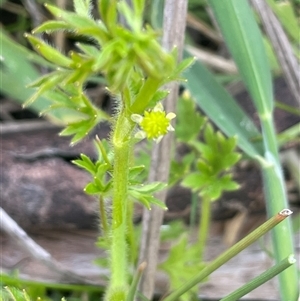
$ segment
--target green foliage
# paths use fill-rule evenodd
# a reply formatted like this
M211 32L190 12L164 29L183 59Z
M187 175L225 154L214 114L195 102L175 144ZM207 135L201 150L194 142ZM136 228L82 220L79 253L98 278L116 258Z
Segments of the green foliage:
M186 235L182 235L176 245L172 246L168 257L166 261L159 265L159 268L165 271L168 275L170 279L170 289L173 290L179 287L188 280L194 275L198 273L205 267L204 263L199 261L198 257L199 253L199 249L197 245L188 245L188 239ZM180 295L180 300L185 300L183 301L191 300L192 297L196 297L197 293L197 286L196 286L190 290L181 296Z
M190 141L198 140L199 133L207 120L208 119L198 112L194 101L193 101L185 90L183 97L178 98L176 117L176 132L175 130L176 143L186 145L188 145ZM177 183L185 176L190 172L192 163L196 160L196 154L193 152L189 152L183 155L180 159L172 160L171 163L171 169L169 181L169 187Z
M53 103L45 110L41 113L46 114L49 110L56 110L60 108L69 110L77 113L78 118L67 126L60 134L63 135L73 135L72 144L76 143L86 136L100 121L108 119L108 117L104 112L93 105L83 91L83 85L90 74L92 65L92 59L78 53L71 52L69 57L62 55L59 51L43 42L31 35L26 36L35 49L42 55L51 62L55 63L62 68L40 78L31 84L31 87L37 88L37 92L30 98L27 101L24 105L29 105L33 102L40 96L46 92L50 91L49 96Z
M167 209L167 208L164 203L153 196L154 193L166 188L166 184L161 183L157 182L154 182L150 184L140 185L129 186L128 192L129 196L143 204L146 208L150 210L152 204L160 207L165 210Z
M30 297L29 295L25 290L21 290L15 287L10 287L6 286L6 287L0 289L0 300L3 301L33 301L31 300L44 301L49 300L49 299L45 297L42 298L38 296L36 298L32 299L33 294L30 294ZM62 298L61 301L66 301L66 299Z
M34 63L40 64L44 66L51 67L47 62L33 52L29 50L17 43L2 29L1 36L0 34L1 51L0 78L1 76L0 87L1 93L12 98L17 102L24 103L30 96L33 90L24 88L31 82L37 79L38 75L39 75L33 64ZM34 112L38 113L45 110L51 103L44 96L38 98L31 108ZM66 115L65 112L54 112L48 116L50 120L56 123L71 120L72 116L69 112Z
M111 278L105 298L109 300L126 296L127 292L128 269L127 246L132 244L130 205L129 198L140 202L150 210L152 205L157 205L165 209L164 203L154 197L155 192L165 188L165 184L159 183L142 184L141 180L144 166L132 164L130 158L135 140L134 135L136 124L133 120L133 114L141 116L147 111L155 110L159 102L168 95L168 91L160 90L163 85L174 80L181 80L180 73L194 61L190 58L177 65L177 48L168 54L160 45L157 39L158 34L148 26L143 27L143 16L144 2L140 0L133 1L132 9L125 1L98 1L98 8L101 20L95 20L91 15L93 1L77 0L74 4L75 13L66 11L49 4L44 5L57 20L45 22L31 33L49 33L61 30L71 33L73 37L85 37L86 43L77 43L77 49L64 54L33 35L26 34L26 38L40 55L57 66L56 70L32 83L31 87L38 91L27 101L26 106L32 103L40 96L47 92L52 104L41 113L45 114L52 110L65 109L77 113L76 117L59 135L72 136L71 144L78 142L88 135L99 122L110 119L105 113L94 105L85 93L85 84L93 76L100 74L105 77L107 89L117 100L117 113L112 119L113 129L109 146L97 139L95 143L99 158L95 161L83 154L72 162L92 175L92 181L84 187L85 192L98 197L102 225L106 236L97 243L110 248L110 260ZM106 199L112 199L111 218L107 218L104 206ZM162 123L170 116L163 111L163 107L159 104ZM127 27L117 23L120 14L125 19Z
M195 162L196 158L196 154L193 152L189 152L189 153L185 155L179 160L178 161L172 160L171 165L171 174L169 180L169 186L171 186L179 182L185 176L190 172L193 162Z
M95 162L85 154L81 154L79 159L73 160L72 163L85 170L92 176L92 181L85 186L84 190L87 194L96 195L102 198L111 198L113 193L112 189L113 181L112 172L113 174L113 155L108 144L105 139L101 141L97 138L94 142L98 152L98 160ZM129 168L129 173L128 194L132 199L140 202L150 210L152 205L157 205L166 210L165 204L153 196L156 192L166 188L166 184L156 182L148 184L142 184L143 178L139 177L142 172L144 172L145 166L143 165L137 165Z
M14 273L15 275L0 274L1 283L0 294L0 300L7 301L14 300L8 296L10 296L8 292L5 288L5 286L8 286L10 290L17 290L22 299L24 290L20 289L25 287L26 294L30 296L30 300L35 301L65 301L64 297L67 293L68 297L68 301L80 301L84 299L91 301L98 300L103 294L103 287L98 286L74 284L66 284L51 282L45 282L39 281L27 280L20 278L18 274ZM49 293L51 293L51 298L49 297Z
M239 186L236 182L232 180L232 176L230 170L239 160L241 156L235 150L237 139L236 137L227 138L219 131L214 131L213 127L207 120L196 108L194 102L187 92L184 92L184 96L179 100L178 105L176 132L176 138L181 142L187 145L190 150L180 161L174 161L171 168L172 174L170 182L173 183L183 178L182 185L191 189L212 200L218 199L224 191L236 190ZM201 131L202 135L201 142L199 140ZM196 159L197 163L193 166Z
M90 17L92 6L92 1L90 0L83 0L85 1L78 0L74 0L74 9L77 14L83 16Z
M112 171L112 164L103 159L104 157L108 158L105 152L104 155L102 153L102 158L98 159L95 163L87 156L85 154L81 154L81 159L73 160L72 162L79 167L84 169L91 174L93 180L85 186L84 191L88 194L92 195L94 194L98 195L102 197L110 197L111 195L112 181L111 177Z
M161 241L173 240L176 239L182 235L182 233L183 233L187 231L187 229L182 220L175 220L173 221L172 221L166 225L163 225L161 230L160 237Z
M182 185L189 188L193 191L199 193L202 197L202 206L198 240L194 245L188 245L186 237L182 238L177 245L172 248L168 258L160 267L167 272L170 278L171 288L175 289L188 280L194 274L205 267L205 263L202 260L207 237L209 229L210 213L210 202L218 199L224 191L235 190L240 186L233 180L230 170L240 159L240 154L235 152L236 142L236 137L226 138L222 133L214 131L213 127L201 113L196 109L195 104L186 90L178 103L176 134L177 140L185 145L189 150L180 161L173 161L171 167L171 172L170 185L182 180ZM190 300L197 290L196 284L191 290L179 298L183 300Z
M22 301L31 301L30 297L28 295L25 290L22 291L16 288L12 287L6 287L4 288L5 289L1 288L1 300L5 300Z
M261 144L251 142L254 140L261 136L261 135L254 123L227 91L217 81L211 72L200 62L196 61L184 74L187 79L185 86L195 101L203 111L214 123L219 128L229 137L236 135L237 137L237 146L245 152L250 157L255 158L263 153ZM187 58L189 53L184 53Z
M104 1L99 1L99 10L102 20L97 21L91 18L91 1L78 0L74 2L75 13L68 12L51 5L45 7L59 20L46 22L31 32L35 33L52 32L63 30L77 36L86 36L92 42L88 44L81 43L77 44L79 51L72 51L66 56L35 36L27 34L25 36L39 54L60 68L46 75L30 85L38 90L24 105L29 105L42 95L50 91L49 95L52 103L43 113L47 113L52 110L65 109L77 113L77 118L62 131L61 135L73 135L72 144L76 143L86 136L100 121L109 119L107 115L99 109L95 107L84 92L84 84L91 76L96 75L100 72L105 76L109 91L123 100L133 113L140 113L150 105L154 106L158 101L165 97L167 92L156 90L162 85L174 79L178 80L182 70L191 64L192 60L185 60L176 68L176 50L171 55L166 53L160 46L156 39L158 34L149 27L143 29L141 4L139 0L134 6L133 11L123 0L119 3L111 0L109 5ZM117 8L122 13L128 22L129 28L122 27L116 21Z
M281 170L278 152L278 146L273 118L274 101L273 97L272 78L260 30L252 13L248 1L242 0L231 0L225 1L209 0L209 2L222 32L227 45L239 69L240 73L249 92L253 99L253 103L259 116L261 125L263 142L262 151L252 157L258 161L262 168L263 174L264 186L268 215L272 216L282 209L287 207L287 198L284 186L283 176ZM277 263L287 256L293 253L293 245L291 231L291 225L287 221L275 228L272 238ZM279 275L281 300L293 300L297 298L299 294L297 275L295 268L290 268ZM253 143L243 148L249 154L249 150L253 151ZM283 239L285 242L284 246L282 243Z
M181 142L189 143L190 141L197 140L200 131L207 120L207 118L202 115L198 112L194 101L192 101L189 95L185 95L179 99L177 107L177 117L176 130L175 134L177 139ZM187 94L187 91L184 93Z
M212 200L218 199L224 191L236 190L239 186L232 178L232 176L229 171L232 166L237 163L240 158L240 154L234 152L236 141L235 137L225 139L224 135L219 132L215 133L211 125L205 125L204 134L204 142L193 142L192 145L200 155L196 165L196 172L191 173L182 181L182 185L190 188L194 191L199 191L201 195L207 197Z
M50 46L46 43L31 35L27 34L25 34L25 36L31 44L36 51L41 54L44 58L60 67L65 67L67 68L75 65L73 61L69 58L62 54L57 50L53 47Z
M112 191L112 179L111 175L113 170L112 163L113 156L110 150L110 147L106 140L101 140L97 137L94 144L98 153L98 160L94 163L87 155L83 154L80 155L81 159L74 160L71 162L79 167L85 169L91 175L93 180L85 186L84 191L88 194L94 194L99 196L102 198L111 197Z

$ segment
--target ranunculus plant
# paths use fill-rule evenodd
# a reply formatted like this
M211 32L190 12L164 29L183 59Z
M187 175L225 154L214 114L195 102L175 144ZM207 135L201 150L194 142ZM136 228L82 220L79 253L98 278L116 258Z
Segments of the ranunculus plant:
M92 179L84 189L88 194L95 195L99 201L99 213L104 235L104 245L108 248L110 276L104 300L133 300L143 265L138 268L136 276L131 280L130 269L131 247L129 243L128 229L132 228L132 201L138 201L149 209L155 204L165 209L165 204L153 196L156 192L166 187L165 183L156 182L144 184L139 177L145 167L141 165L135 165L132 159L135 143L145 138L159 142L170 131L174 130L172 122L176 114L164 111L163 100L168 94L164 87L168 82L181 80L180 74L194 61L190 58L177 63L178 56L176 46L170 53L164 50L158 40L159 34L148 26L144 26L143 17L145 0L132 0L132 7L126 1L108 0L97 0L99 19L92 17L92 0L73 0L75 12L70 12L51 5L44 5L56 20L47 21L25 36L36 51L57 68L43 76L30 85L37 90L25 105L30 105L42 94L51 100L51 106L45 111L62 109L72 111L73 120L66 125L60 134L64 136L72 136L71 144L77 143L85 137L103 120L110 120L112 127L108 144L96 136L95 143L99 158L95 161L83 154L73 163L91 173ZM194 147L198 156L194 171L184 179L183 184L202 196L206 218L209 214L209 202L219 197L223 191L238 188L227 171L239 159L239 155L234 152L235 138L226 138L221 134L216 134L209 124L204 130L204 143L195 140L189 141L189 146ZM166 301L176 300L186 292L191 289L219 267L292 213L287 209L281 211L244 239L205 266L165 299ZM94 104L87 95L85 88L90 78L100 75L105 79L107 91L116 104L113 116L109 116ZM79 40L73 50L65 55L39 38L34 34L50 33L63 30ZM276 267L258 280L266 281L295 262L291 256L278 263ZM235 300L255 287L260 282L256 281L253 285L240 290L227 300ZM272 153L268 151L265 160L261 160L269 169L269 160L273 160ZM206 234L201 232L201 240L200 256L202 257ZM108 218L105 206L110 204L107 200L111 200L111 215ZM207 232L209 219L202 221L202 228ZM121 15L124 23L119 22Z
M60 134L72 136L71 144L79 142L101 121L110 118L90 100L85 92L85 86L90 77L101 74L105 78L108 92L116 101L117 106L111 121L112 127L108 150L97 137L96 142L99 153L98 161L94 162L84 154L73 163L85 169L92 175L93 179L85 188L86 193L98 195L100 204L100 219L106 231L109 249L111 277L106 293L106 300L125 300L128 293L128 262L127 229L130 217L128 213L129 203L135 200L150 208L151 203L165 208L164 204L152 195L157 191L166 187L164 183L152 183L143 185L137 179L138 174L143 171L143 166L134 166L131 159L134 144L143 138L152 139L158 142L172 129L171 121L176 115L171 112L165 112L161 102L169 92L161 88L168 82L180 79L180 73L192 63L192 59L185 60L178 65L176 48L170 53L166 52L157 41L158 34L149 27L143 27L144 1L135 0L131 9L125 1L107 0L98 1L99 21L91 17L92 1L86 0L74 0L74 12L69 12L51 5L44 5L57 20L46 22L25 36L37 52L58 67L54 70L30 85L38 90L26 103L27 106L43 93L53 101L49 109L69 109L78 113L78 117L66 126ZM33 35L40 33L49 33L63 29L73 35L84 37L86 42L80 42L76 44L78 50L72 50L66 55ZM107 198L112 198L112 213L111 220L105 216L104 203ZM118 21L120 13L124 17L128 26L122 26Z

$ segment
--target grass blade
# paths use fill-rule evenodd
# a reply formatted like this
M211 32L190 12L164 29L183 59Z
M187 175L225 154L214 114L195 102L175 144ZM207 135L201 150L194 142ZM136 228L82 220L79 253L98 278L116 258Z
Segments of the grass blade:
M237 300L244 296L253 290L260 286L274 277L281 272L289 267L296 262L296 261L293 255L290 255L279 263L275 265L252 280L227 296L221 299L220 301L230 301Z
M173 301L178 300L179 297L187 291L202 281L206 277L239 253L265 234L267 232L283 221L292 214L292 211L288 209L283 209L268 220L244 238L231 247L211 262L203 269L198 274L193 277L179 288L164 299L164 301Z
M272 111L273 103L272 80L268 60L259 28L247 0L230 0L226 1L212 0L208 0L212 8L228 47L237 65L241 75L251 95L259 114Z
M280 208L287 206L287 199L285 189L285 185L279 159L277 139L273 119L273 113L274 103L273 99L271 74L263 43L262 37L248 1L244 0L231 0L225 1L209 0L228 47L240 71L242 77L251 95L260 119L262 131L264 148L264 160L259 160L263 171L264 188L267 206L268 215L271 216ZM291 228L291 223L286 221L272 231L272 235L275 258L277 263L294 252ZM292 267L279 274L281 300L285 301L294 300L298 297L299 292L296 267Z
M255 144L250 140L255 140L261 135L252 121L225 89L218 83L214 77L202 63L197 61L183 74L187 81L185 85L198 105L211 120L228 136L232 136L237 135L237 144L247 155L253 158L263 155L262 149L259 144ZM185 58L190 55L185 51Z

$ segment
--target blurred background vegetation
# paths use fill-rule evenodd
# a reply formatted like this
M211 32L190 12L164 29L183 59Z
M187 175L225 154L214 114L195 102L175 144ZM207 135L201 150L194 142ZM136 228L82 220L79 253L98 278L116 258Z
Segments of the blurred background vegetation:
M44 21L51 17L43 6L44 0L0 0L1 31L0 42L1 47L0 60L0 122L4 125L14 121L40 118L38 113L49 107L49 101L46 96L42 96L30 108L22 109L21 105L31 96L33 91L25 87L41 75L49 72L55 67L34 52L24 37L24 32L29 32ZM230 93L234 95L244 93L245 88L241 82L241 78L224 42L210 8L205 0L190 0L186 34L186 50L204 64L213 74L214 80L225 86ZM299 159L299 102L299 90L293 90L292 84L284 71L281 63L278 59L278 53L268 35L265 31L264 40L275 83L279 90L287 88L291 102L287 103L284 94L281 99L276 99L276 107L289 116L290 122L283 125L278 138L282 148L292 146L294 150L292 155L294 159L288 156L290 170L299 188L300 184L299 170L293 168ZM299 37L300 0L283 1L267 0L268 3L277 17L288 38L289 43L298 62L300 58ZM79 288L64 286L51 287L40 284L31 284L28 293L34 300L38 296L48 296L52 300L59 300L64 296L69 295L68 300L98 300L99 293L85 287L84 292ZM111 113L112 101L104 92L105 80L99 76L90 79L87 88L94 102L107 111ZM148 0L146 10L145 21L159 30L162 24L163 1L157 0ZM44 39L65 53L73 49L76 41L72 35L61 32L53 35L43 35ZM75 117L72 113L61 110L52 112L44 118L58 125L70 121ZM72 0L53 0L47 2L72 11ZM2 282L6 284L22 286L30 283L13 281L8 277L3 277ZM15 292L15 300L22 300L26 297L20 292ZM244 106L255 122L255 113L248 108L246 102ZM294 223L295 232L300 229L299 217ZM8 292L3 292L2 299L7 300ZM262 28L264 27L257 13L257 20ZM275 82L275 78L285 78L285 84L280 80ZM197 76L197 74L191 74L188 76ZM93 11L97 16L97 10Z

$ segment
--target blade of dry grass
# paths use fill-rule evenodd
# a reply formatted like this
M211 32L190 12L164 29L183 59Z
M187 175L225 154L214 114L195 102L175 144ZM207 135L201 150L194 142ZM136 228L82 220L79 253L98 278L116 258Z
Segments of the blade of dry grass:
M273 46L275 52L282 68L283 73L292 93L294 97L300 105L299 90L300 92L300 66L295 56L291 45L279 21L266 2L261 0L251 0L251 2L256 11L260 16L261 21L266 33L270 40Z
M143 230L139 260L140 264L146 261L147 265L140 283L140 290L142 294L149 299L152 299L154 288L154 284L160 235L160 228L163 217L163 211L158 207L153 207L151 211L145 208L143 214ZM163 35L162 44L165 49L170 50L176 45L178 47L179 61L181 58L184 41L185 24L187 7L187 0L181 0L173 1L171 0L166 0L164 10ZM156 144L153 148L151 159L152 163L149 175L149 182L159 181L164 182L168 181L170 165L170 152L173 142L173 135L168 134L159 144ZM167 87L170 92L164 103L166 112L175 112L176 103L178 95L178 83L173 83ZM164 202L166 196L166 190L157 193L156 197Z

